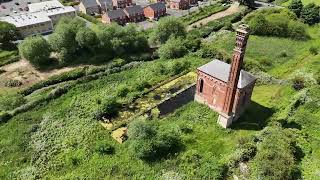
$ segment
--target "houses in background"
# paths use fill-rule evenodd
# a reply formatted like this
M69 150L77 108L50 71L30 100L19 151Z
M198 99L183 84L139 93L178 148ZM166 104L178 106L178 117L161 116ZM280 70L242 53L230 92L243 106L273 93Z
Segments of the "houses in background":
M115 22L121 25L123 25L128 22L127 20L127 16L123 10L124 9L116 9L118 10L108 11L102 15L102 22L105 23L110 23Z
M197 0L170 0L169 3L170 10L171 9L184 10L189 9L191 5L196 5L198 3Z
M145 18L143 8L139 5L134 5L136 6L131 6L127 7L124 9L124 13L125 13L127 17L129 22L140 22L144 20Z
M146 18L153 19L157 19L161 17L161 16L165 16L166 14L166 8L165 4L161 2L156 2L158 3L151 4L147 6L143 9L144 13L144 15Z
M97 14L101 14L109 10L113 10L114 9L113 5L113 1L111 0L81 0L80 4L79 5L79 11L85 14L93 15Z
M111 10L115 10L119 8L124 8L132 5L132 0L81 0L80 4L79 5L79 11L83 13L91 15L102 14L106 12Z
M119 9L110 11L108 11L102 15L102 22L105 23L110 23L115 22L121 25L123 25L130 22L140 22L144 20L145 20L145 18L153 19L157 19L161 17L166 15L166 7L164 3L160 2L145 6L147 7L143 8L139 5L129 6L123 9Z
M32 4L28 4L28 11L21 13L12 13L8 15L0 17L0 21L4 21L15 25L23 38L29 36L39 34L44 34L52 32L54 26L58 21L62 17L67 17L65 16L73 17L77 15L74 8L70 6L64 6L57 0L52 1L46 1Z

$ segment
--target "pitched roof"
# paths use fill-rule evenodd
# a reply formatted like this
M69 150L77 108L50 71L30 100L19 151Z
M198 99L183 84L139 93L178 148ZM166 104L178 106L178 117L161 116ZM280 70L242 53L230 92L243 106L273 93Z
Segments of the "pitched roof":
M229 77L230 67L231 65L226 63L219 60L214 60L198 68L198 70L199 70L220 80L227 82ZM256 77L255 77L246 71L242 70L241 70L237 87L240 89L245 87L250 84L256 80Z
M126 16L126 15L122 9L116 9L118 10L108 11L107 10L106 15L111 19L115 19L121 17Z
M99 6L97 2L95 1L97 0L81 0L81 3L86 7L90 7Z
M164 3L162 2L156 2L158 3L151 4L147 7L149 7L153 9L154 11L158 11L164 9L166 9L166 7Z
M127 7L123 10L126 11L128 15L133 15L139 13L143 13L143 9L140 5L137 5L133 6Z
M101 5L101 6L105 5L109 6L113 6L112 0L97 0Z

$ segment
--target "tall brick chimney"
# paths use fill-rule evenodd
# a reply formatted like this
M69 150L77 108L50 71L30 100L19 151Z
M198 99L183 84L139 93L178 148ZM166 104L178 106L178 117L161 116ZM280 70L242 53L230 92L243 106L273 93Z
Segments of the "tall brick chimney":
M240 27L236 30L236 46L235 46L232 60L229 74L229 78L227 84L227 90L224 103L223 112L228 115L231 115L232 113L235 97L237 86L239 79L240 72L242 67L244 55L245 53L247 42L249 35L249 28L248 26L243 24L243 25L238 26Z

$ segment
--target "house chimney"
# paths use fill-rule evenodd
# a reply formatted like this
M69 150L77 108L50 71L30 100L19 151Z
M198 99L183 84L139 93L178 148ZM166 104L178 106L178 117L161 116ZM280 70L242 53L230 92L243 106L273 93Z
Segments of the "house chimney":
M232 112L234 104L235 96L237 90L237 86L239 79L240 74L246 47L248 38L249 36L249 28L247 25L243 24L239 26L239 27L236 31L236 45L234 49L233 56L230 69L229 76L227 84L227 88L224 105L222 110L224 114L229 115L227 116L232 116Z

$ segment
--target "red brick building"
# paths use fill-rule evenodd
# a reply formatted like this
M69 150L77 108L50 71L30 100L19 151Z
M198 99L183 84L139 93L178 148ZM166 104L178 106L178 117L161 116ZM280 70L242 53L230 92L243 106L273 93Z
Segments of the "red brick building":
M170 0L169 3L170 9L180 9L182 10L189 9L189 0Z
M125 8L124 11L124 12L127 16L129 22L138 22L143 21L145 17L144 18L144 13L143 9L140 5L136 5L134 6L130 6Z
M102 22L105 23L110 23L115 22L121 25L123 25L128 22L127 16L123 10L124 9L116 9L118 10L108 11L102 15Z
M196 93L195 96L195 100L199 102L207 105L212 109L220 113L218 120L219 124L226 128L231 125L232 122L236 121L250 103L252 92L255 84L256 78L247 72L241 69L247 41L249 35L247 26L243 25L237 30L236 46L234 50L233 57L231 65L218 60L214 60L209 63L202 66L197 69L198 76Z
M165 16L166 14L166 8L165 4L161 2L156 2L158 3L150 4L150 5L145 7L143 11L144 11L144 16L150 19L157 19L161 17L161 16Z

